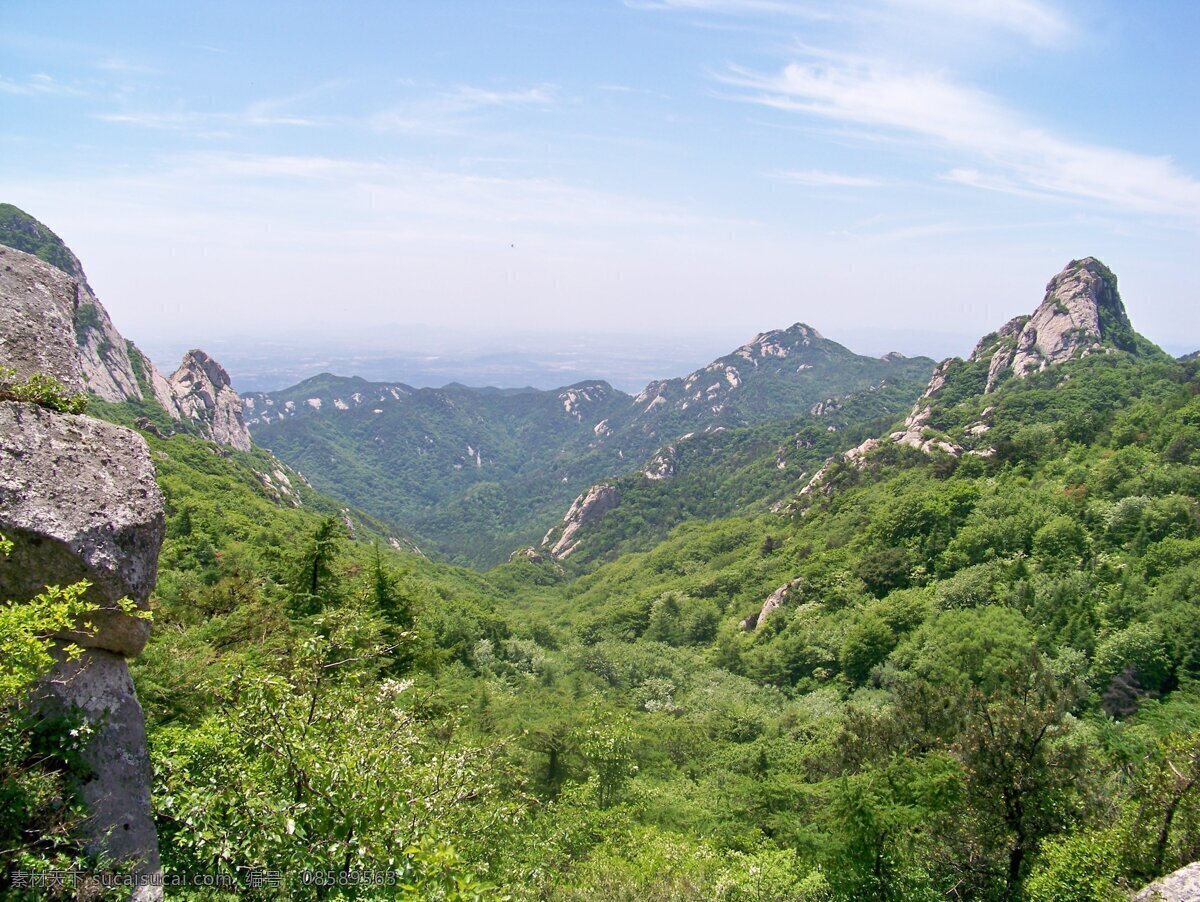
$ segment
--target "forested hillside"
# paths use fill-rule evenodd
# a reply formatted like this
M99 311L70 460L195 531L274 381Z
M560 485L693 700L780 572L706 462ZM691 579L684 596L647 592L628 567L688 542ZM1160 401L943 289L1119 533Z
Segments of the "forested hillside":
M813 419L840 409L845 396L875 391L871 405L860 402L840 412L841 423L873 416L893 418L907 408L929 376L934 361L890 355L882 359L859 356L801 323L788 329L761 334L736 351L683 378L654 382L634 399L599 380L548 391L476 389L455 385L430 390L324 374L280 392L247 394L244 418L257 441L306 474L317 487L345 498L414 537L425 548L458 563L487 567L505 560L519 545L536 543L580 492L600 480L639 470L653 454L683 436L729 429L763 428L787 442L782 423L791 423L792 434L810 422L826 429L833 421ZM789 483L781 479L756 494L782 497ZM708 516L732 509L727 505L696 512Z
M797 419L738 424L661 445L666 462L614 480L622 499L584 529L577 553L559 561L536 549L483 573L433 561L393 545L387 526L309 488L259 450L248 454L142 423L166 498L167 521L149 649L131 668L149 719L156 819L167 873L225 873L239 890L189 889L181 898L781 899L1117 899L1200 855L1200 632L1195 614L1200 575L1200 363L1173 360L1132 331L1110 272L1088 259L1056 276L1039 308L984 339L969 360L944 362L920 398L890 386L860 389ZM397 411L442 409L452 432L530 394L449 390L395 401ZM307 387L322 409L286 422L328 438L343 390L378 390L328 379ZM49 841L24 839L21 862L62 853ZM96 410L136 423L129 403ZM263 870L279 874L280 886L250 883Z

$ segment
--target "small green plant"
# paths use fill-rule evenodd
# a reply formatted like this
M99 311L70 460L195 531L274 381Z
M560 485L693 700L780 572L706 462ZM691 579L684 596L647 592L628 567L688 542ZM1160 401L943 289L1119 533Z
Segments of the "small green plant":
M31 402L55 411L77 414L85 414L89 401L85 394L71 392L56 379L43 373L35 373L27 377L24 382L16 382L16 372L13 367L0 365L0 400Z

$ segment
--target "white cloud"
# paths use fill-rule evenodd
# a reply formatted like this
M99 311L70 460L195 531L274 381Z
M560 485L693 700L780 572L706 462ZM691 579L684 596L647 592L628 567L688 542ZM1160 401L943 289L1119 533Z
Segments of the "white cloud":
M879 179L821 170L809 169L811 170L791 170L774 173L773 177L777 180L805 186L820 187L877 187L883 184Z
M1038 0L884 0L887 4L898 8L903 12L911 14L932 14L948 19L972 23L985 27L998 27L1021 35L1038 44L1048 44L1068 38L1075 30L1069 21L1054 8Z
M547 110L560 103L559 89L555 84L543 83L529 88L502 90L465 85L439 90L426 96L400 102L369 115L360 123L375 131L434 136L464 135L471 131L474 120L491 111L502 110Z
M869 61L825 53L821 59L790 64L777 74L764 75L734 68L722 80L751 92L741 99L770 107L870 128L886 136L915 138L932 144L948 154L966 157L952 181L994 189L1007 183L1010 188L1075 199L1092 200L1125 210L1195 219L1200 208L1200 182L1178 169L1170 159L1069 140L1045 130L982 91L954 83L940 73L895 71Z
M625 0L625 5L632 9L715 13L731 15L785 15L808 19L828 19L836 17L827 7L821 8L818 4L801 2L793 0Z
M0 76L0 93L27 96L85 96L86 92L77 86L66 84L45 73L36 73L23 80L16 80Z
M483 107L538 106L549 106L556 101L556 89L554 85L542 84L530 89L510 91L498 91L469 86L462 86L443 95L445 103L450 107L471 109Z

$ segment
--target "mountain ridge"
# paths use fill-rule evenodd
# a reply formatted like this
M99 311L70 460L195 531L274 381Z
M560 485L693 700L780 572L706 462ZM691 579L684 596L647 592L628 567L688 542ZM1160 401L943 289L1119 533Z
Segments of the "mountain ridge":
M56 281L42 266L64 273L71 281L57 286L60 307L67 310L73 326L81 387L102 402L144 404L159 408L171 421L187 422L212 441L247 451L252 441L241 419L241 403L224 369L201 350L188 351L177 370L169 378L116 329L106 308L92 290L81 262L59 236L35 218L11 204L0 204L0 246L8 248L13 262L6 263L8 281L23 280L28 291ZM0 352L32 361L37 355L28 340L38 331L13 324L0 330ZM10 319L24 303L18 285L11 284L0 299ZM42 301L39 309L47 309L48 302Z
M759 334L727 354L685 376L652 381L636 397L616 389L604 379L585 379L552 390L473 388L452 383L437 389L322 374L280 391L246 393L243 414L254 438L321 485L401 527L455 561L489 565L506 561L516 547L537 543L575 496L589 485L641 468L650 470L661 451L682 436L745 428L764 422L819 415L817 406L889 382L924 381L934 361L891 353L880 358L857 355L802 322Z

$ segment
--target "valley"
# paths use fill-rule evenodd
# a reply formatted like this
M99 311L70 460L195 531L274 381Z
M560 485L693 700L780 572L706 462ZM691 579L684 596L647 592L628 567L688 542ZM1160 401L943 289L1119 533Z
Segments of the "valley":
M275 897L254 875L277 872L283 898L326 898L304 873L373 873L391 885L328 890L346 897L577 899L1119 899L1199 857L1200 640L1194 615L1200 571L1200 376L1196 358L1174 359L1135 331L1111 270L1090 256L1068 262L1024 314L983 337L967 360L859 356L804 324L764 333L697 371L629 394L593 379L557 389L427 388L324 374L282 391L236 395L221 364L195 349L169 378L114 329L75 257L45 225L10 207L3 252L0 528L8 543L0 587L32 621L0 620L0 644L31 651L5 659L4 849L6 892L20 868L76 866L81 874L106 874L111 837L89 831L116 749L139 793L111 795L135 838L123 865L141 874L221 874L236 888L186 890L181 898ZM68 708L68 724L38 723L26 694L55 669L51 627L100 610L27 585L29 568L49 547L63 582L85 572L103 588L131 561L156 578L127 584L153 620L144 647L110 638L132 611L112 609L78 654L125 677L116 702L145 732ZM131 457L86 452L103 476L66 486L78 506L103 489L144 512L137 524L102 517L65 536L60 460L94 432ZM110 533L121 553L106 559L89 544Z

